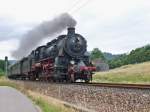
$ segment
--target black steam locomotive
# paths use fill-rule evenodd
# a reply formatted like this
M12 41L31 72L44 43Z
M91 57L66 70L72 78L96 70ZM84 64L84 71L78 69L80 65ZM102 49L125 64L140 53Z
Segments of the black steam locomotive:
M24 58L19 61L13 65L9 67L9 73L8 77L14 79L18 79L39 80L52 81L67 82L74 82L79 79L86 81L84 82L88 82L93 79L92 78L93 70L94 72L96 68L92 65L89 59L89 55L87 52L87 43L85 39L82 35L75 33L75 28L68 28L68 34L66 35L61 35L59 36L55 39L45 45L39 47L32 51L31 54Z

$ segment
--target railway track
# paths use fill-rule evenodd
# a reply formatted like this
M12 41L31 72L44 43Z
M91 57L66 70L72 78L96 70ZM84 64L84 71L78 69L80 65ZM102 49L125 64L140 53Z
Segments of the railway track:
M33 81L26 81L29 82L37 82L42 83L53 84L57 84L70 85L68 84L73 85L77 85L88 86L103 87L119 88L123 88L134 89L150 89L150 84L131 84L117 83L98 83L94 82L88 83L81 82L71 83L58 83L60 82L56 83L52 82L47 82Z
M130 84L116 83L96 83L92 82L94 83L75 83L73 84L78 85L91 86L102 87L106 87L119 88L124 88L137 89L150 89L150 84Z

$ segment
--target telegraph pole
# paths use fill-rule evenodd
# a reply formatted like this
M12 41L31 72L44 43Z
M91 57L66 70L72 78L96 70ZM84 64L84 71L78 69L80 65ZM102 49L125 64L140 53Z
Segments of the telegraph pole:
M9 57L5 56L5 75L8 76L8 58Z

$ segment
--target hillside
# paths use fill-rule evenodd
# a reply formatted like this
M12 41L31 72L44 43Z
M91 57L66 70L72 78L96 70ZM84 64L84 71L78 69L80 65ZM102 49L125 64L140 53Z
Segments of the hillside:
M103 54L106 60L112 60L119 57L120 56L122 55L120 54L114 54L106 52L103 52Z
M140 64L132 64L123 66L119 68L114 69L106 72L98 72L94 74L94 76L93 80L97 82L107 82L122 83L149 83L150 85L150 60L149 62L145 62Z
M109 66L111 69L119 67L125 65L139 63L150 61L150 44L149 44L147 45L146 45L142 47L137 48L133 50L128 54L123 54L119 56L118 57L108 61Z

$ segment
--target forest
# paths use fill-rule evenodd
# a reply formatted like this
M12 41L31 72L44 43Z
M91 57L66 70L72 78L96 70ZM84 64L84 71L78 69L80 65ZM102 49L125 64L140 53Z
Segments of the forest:
M150 45L148 45L138 48L135 49L130 52L131 53L125 54L116 55L114 56L115 55L110 55L110 53L105 53L101 52L98 48L94 48L91 53L91 60L93 60L97 58L99 58L109 64L110 69L111 69L125 65L130 64L142 63L143 62L150 61Z

